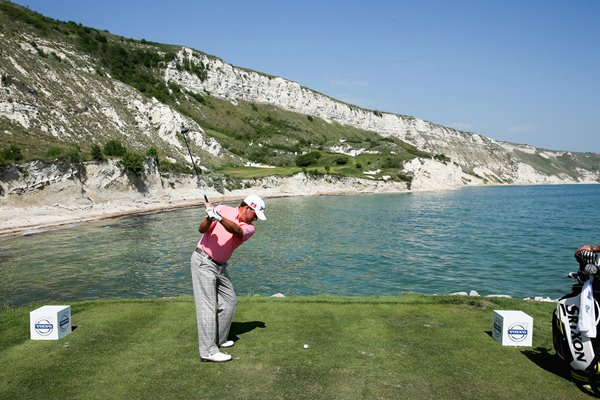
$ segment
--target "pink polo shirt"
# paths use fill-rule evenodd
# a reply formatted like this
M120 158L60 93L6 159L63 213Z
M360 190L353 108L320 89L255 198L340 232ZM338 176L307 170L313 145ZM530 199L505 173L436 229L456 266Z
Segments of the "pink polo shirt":
M254 225L243 222L238 219L238 208L225 205L218 205L215 209L221 216L237 223L241 228L243 232L243 240L239 239L229 232L217 221L213 221L210 227L204 234L198 243L197 247L201 249L213 259L220 263L227 262L236 248L249 239L254 233L255 229Z

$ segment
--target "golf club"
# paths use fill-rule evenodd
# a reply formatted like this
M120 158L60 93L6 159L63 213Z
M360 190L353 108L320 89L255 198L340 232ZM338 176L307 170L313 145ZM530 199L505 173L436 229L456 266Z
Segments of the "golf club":
M183 125L181 127L181 133L182 135L192 162L194 169L198 182L200 181L200 178L198 170L193 157L189 146L187 141L186 134L188 133L189 129ZM209 202L207 197L204 193L204 198L207 203Z

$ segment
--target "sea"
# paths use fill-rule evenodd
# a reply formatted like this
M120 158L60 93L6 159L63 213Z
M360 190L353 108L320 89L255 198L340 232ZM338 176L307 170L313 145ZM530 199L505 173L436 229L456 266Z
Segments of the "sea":
M480 295L506 295L516 298L539 297L555 299L568 292L573 283L566 275L578 268L572 253L582 245L600 242L600 185L540 185L522 186L469 187L452 191L391 194L369 194L334 196L309 196L267 199L266 221L256 221L256 234L238 249L230 260L228 268L238 295L270 296L279 293L288 296L336 295L341 296L390 296L404 293L445 294L476 291ZM60 304L89 299L124 297L129 298L191 296L190 257L200 237L197 229L204 212L202 206L165 212L99 221L29 235L0 238L0 305Z

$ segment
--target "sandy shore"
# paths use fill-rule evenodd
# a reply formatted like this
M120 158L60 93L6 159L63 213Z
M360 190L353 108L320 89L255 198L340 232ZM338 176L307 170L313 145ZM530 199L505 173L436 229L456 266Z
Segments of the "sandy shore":
M121 217L130 215L155 213L178 209L196 207L204 209L204 199L195 197L193 199L187 198L177 201L160 201L154 200L127 202L119 201L113 201L97 204L81 206L74 204L65 205L60 203L27 207L0 206L0 239L13 236L29 235L51 230L67 228L83 223ZM258 192L268 203L268 199L312 195L338 195L361 194L344 191L335 191L326 193L266 194ZM231 203L236 203L242 200L245 195L218 196L213 193L208 195L212 204Z
M0 207L0 238L14 236L27 235L55 229L67 228L76 224L112 218L116 218L129 215L153 213L188 207L203 207L203 200L185 200L177 202L153 202L128 204L116 202L109 202L83 207L59 204L29 207ZM212 200L216 203L235 201L239 200L239 197L222 197Z
M254 180L252 186L221 193L211 187L203 187L200 192L195 177L186 176L173 178L150 175L146 181L144 190L140 191L133 187L128 180L120 176L106 178L106 174L114 170L106 166L100 166L109 172L98 173L93 169L98 167L90 164L87 168L88 176L85 185L63 177L49 179L44 171L31 183L24 178L17 182L4 183L5 190L20 193L0 198L0 237L25 235L72 226L76 224L129 215L152 213L188 207L203 207L202 194L207 194L209 199L215 204L226 202L238 202L250 193L256 193L266 199L284 197L324 195L342 195L368 193L395 193L408 191L404 182L384 182L365 179L348 178L308 177L303 174L283 178L271 177ZM30 181L35 171L26 176ZM170 182L177 188L171 188Z

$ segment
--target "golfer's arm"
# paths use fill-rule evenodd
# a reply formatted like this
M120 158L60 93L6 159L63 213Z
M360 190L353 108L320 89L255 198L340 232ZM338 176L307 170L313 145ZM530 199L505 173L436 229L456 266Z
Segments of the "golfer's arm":
M210 220L211 219L207 217L203 219L202 219L199 225L198 230L201 233L205 233L210 228L212 221Z
M234 222L226 218L222 218L220 222L225 229L239 239L243 239L243 232L240 226L238 225Z

